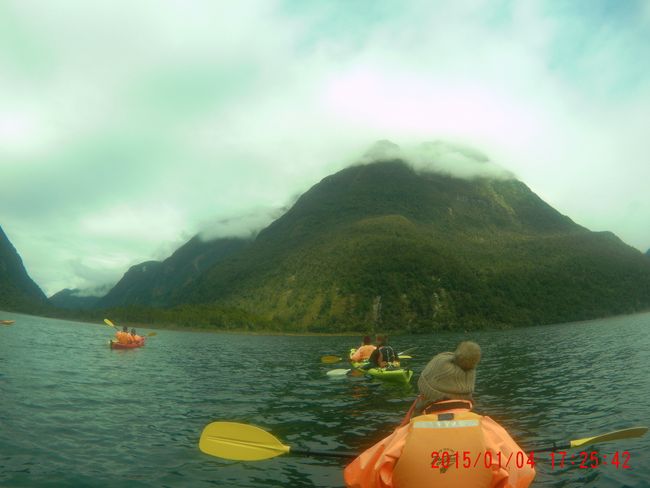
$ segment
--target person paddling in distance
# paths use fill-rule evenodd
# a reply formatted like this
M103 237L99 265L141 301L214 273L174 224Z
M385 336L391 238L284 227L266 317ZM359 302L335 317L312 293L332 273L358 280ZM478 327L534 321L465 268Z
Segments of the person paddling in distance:
M129 344L131 341L131 336L129 333L128 327L127 326L123 326L122 330L116 332L116 338L118 343L123 344Z
M378 335L376 338L377 348L373 351L368 360L369 361L368 368L374 368L399 367L400 365L398 357L393 348L388 343L388 337L386 336Z
M142 339L142 337L136 334L136 332L135 328L132 328L130 334L130 338L131 342L140 342Z
M371 337L367 335L363 337L362 345L353 353L350 356L350 360L353 362L362 362L368 360L373 352L376 350L376 346L371 344Z
M472 395L474 391L477 365L481 356L481 349L475 342L467 341L459 344L455 352L443 352L433 357L423 371L418 381L419 393L401 424L393 433L364 452L345 468L344 477L347 488L451 488L461 487L484 488L528 488L535 478L534 464L502 426L488 417L472 412Z

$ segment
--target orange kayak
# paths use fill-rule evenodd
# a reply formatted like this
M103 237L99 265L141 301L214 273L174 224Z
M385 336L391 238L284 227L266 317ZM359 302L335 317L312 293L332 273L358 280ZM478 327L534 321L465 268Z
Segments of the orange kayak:
M138 348L144 346L145 342L145 338L143 336L140 341L126 344L123 344L116 341L110 341L110 348L113 349L125 349Z

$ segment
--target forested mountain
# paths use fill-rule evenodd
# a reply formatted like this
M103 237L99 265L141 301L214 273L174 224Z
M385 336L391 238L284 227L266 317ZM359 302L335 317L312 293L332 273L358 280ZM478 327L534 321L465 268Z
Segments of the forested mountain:
M68 289L66 288L49 297L51 304L58 308L69 309L90 309L95 308L100 297L99 296L83 295L81 290L77 289Z
M48 304L46 296L38 286L29 276L18 253L5 234L0 226L0 309L27 312L32 312L40 310Z
M176 297L205 271L229 256L242 250L250 242L246 239L234 238L219 239L211 241L205 241L197 235L178 249L168 258L162 262L156 261L150 261L131 267L120 281L103 297L98 300L96 307L104 308L129 305L165 306L178 301Z
M608 232L594 233L580 226L545 203L524 184L512 178L459 178L441 173L418 171L399 159L353 166L325 178L301 196L289 211L258 234L252 243L242 243L185 278L175 278L188 264L180 259L174 273L165 274L161 263L148 263L132 268L101 305L123 307L120 312L135 320L157 320L189 325L207 324L218 327L262 326L286 330L313 331L374 330L424 331L442 328L502 327L580 320L641 310L650 307L650 260Z

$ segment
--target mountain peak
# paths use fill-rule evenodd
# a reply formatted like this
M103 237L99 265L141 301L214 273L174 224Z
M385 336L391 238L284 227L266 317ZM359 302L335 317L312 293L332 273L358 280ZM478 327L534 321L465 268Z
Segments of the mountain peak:
M384 139L375 142L362 156L362 161L370 163L373 162L391 160L402 159L403 155L400 146L388 140Z
M516 178L513 174L501 167L480 151L466 144L452 142L440 140L426 141L416 145L402 147L388 140L378 140L363 155L360 161L364 164L370 164L376 162L401 160L407 162L415 171L438 173L464 179L485 178L507 180Z

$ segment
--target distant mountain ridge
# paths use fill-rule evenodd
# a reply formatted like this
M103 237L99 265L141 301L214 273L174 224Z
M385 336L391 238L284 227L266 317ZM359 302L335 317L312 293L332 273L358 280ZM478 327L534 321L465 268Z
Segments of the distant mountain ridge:
M29 276L18 253L0 226L0 309L28 312L41 309L48 305L47 297L34 281Z
M220 327L242 321L282 330L315 331L376 330L423 331L445 328L499 327L573 321L643 310L650 307L650 260L610 233L594 233L580 226L545 203L524 184L513 178L457 178L446 174L416 169L398 158L349 167L327 177L303 194L289 210L259 233L253 241L203 243L193 239L179 256L161 263L149 262L132 268L99 305L105 307L129 307L129 315L194 324L202 321ZM215 259L206 259L203 266L189 266L198 245L207 253L215 245Z
M99 296L88 295L84 295L82 290L78 289L64 289L49 297L51 304L58 308L69 309L89 310L95 308L100 298Z
M128 305L165 306L177 301L176 297L186 287L190 286L203 272L229 256L238 252L248 245L249 240L241 238L226 238L209 241L202 240L199 236L195 236L189 241L174 252L170 257L163 261L150 261L136 265L130 268L124 276L106 295L98 300L95 306L99 308L107 308Z

